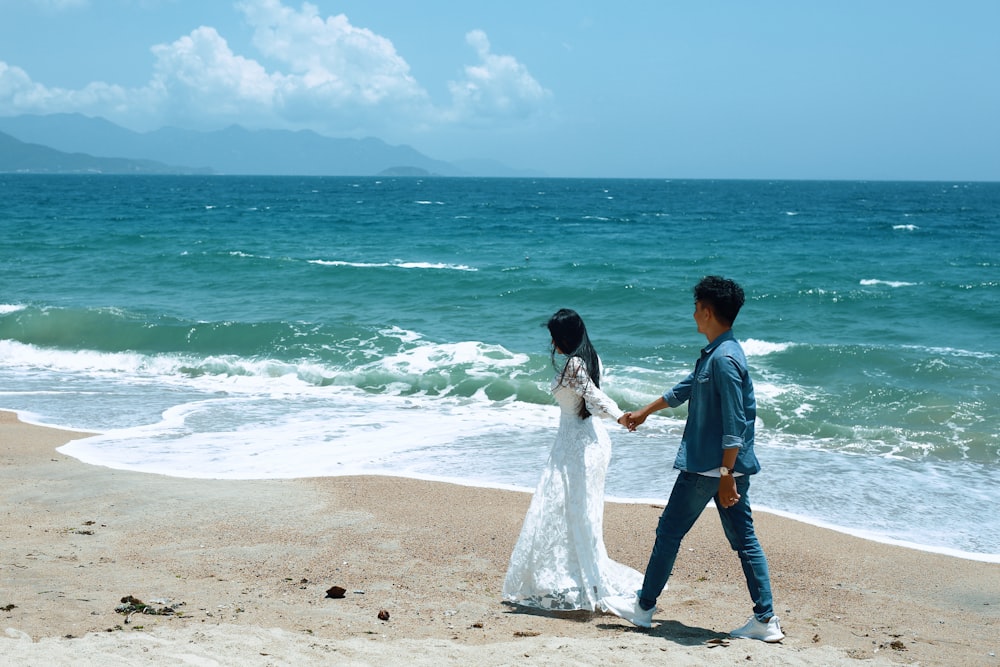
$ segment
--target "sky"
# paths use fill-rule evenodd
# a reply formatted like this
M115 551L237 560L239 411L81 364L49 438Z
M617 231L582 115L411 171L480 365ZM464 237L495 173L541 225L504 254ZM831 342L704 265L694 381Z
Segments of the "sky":
M590 0L320 0L0 0L0 116L72 112L101 117L138 132L169 126L209 131L238 124L250 129L309 129L331 137L375 137L444 160L488 159L555 177L814 179L1000 181L1000 3L996 0L727 0L627 0L613 3Z

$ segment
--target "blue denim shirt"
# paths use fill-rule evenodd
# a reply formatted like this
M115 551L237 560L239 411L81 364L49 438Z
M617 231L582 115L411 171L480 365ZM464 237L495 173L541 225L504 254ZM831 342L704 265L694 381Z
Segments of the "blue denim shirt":
M754 427L756 416L756 405L753 386L742 347L729 330L719 336L703 349L692 373L662 396L670 407L676 407L688 401L688 415L681 443L674 465L679 470L698 473L713 470L721 466L723 449L740 448L734 468L735 473L754 474L761 469L754 452Z

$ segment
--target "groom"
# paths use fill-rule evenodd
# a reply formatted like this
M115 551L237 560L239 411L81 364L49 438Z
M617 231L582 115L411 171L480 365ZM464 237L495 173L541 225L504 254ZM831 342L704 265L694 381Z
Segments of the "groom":
M754 452L755 396L744 353L730 329L744 302L744 291L732 280L708 275L694 287L695 308L694 317L698 331L709 340L691 374L669 391L638 411L626 414L628 428L633 431L653 412L688 402L688 416L674 467L680 471L659 522L642 589L632 598L618 596L605 601L605 609L640 627L650 628L657 598L666 586L682 541L710 500L714 500L726 537L739 556L753 603L753 614L745 625L731 632L732 636L776 642L784 638L773 604L767 560L755 534L748 494L751 476L761 469Z

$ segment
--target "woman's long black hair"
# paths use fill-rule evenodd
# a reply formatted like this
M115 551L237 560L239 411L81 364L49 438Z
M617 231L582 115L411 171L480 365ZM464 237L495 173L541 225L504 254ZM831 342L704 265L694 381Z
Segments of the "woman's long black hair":
M559 370L555 360L555 356L557 349L568 357L579 357L584 363L590 377L596 387L600 387L600 372L598 356L591 343L584 323L580 315L573 310L564 308L557 311L547 322L547 326L552 338L552 346L551 355L553 366ZM583 420L592 415L582 400L578 413ZM565 374L568 358L560 373Z

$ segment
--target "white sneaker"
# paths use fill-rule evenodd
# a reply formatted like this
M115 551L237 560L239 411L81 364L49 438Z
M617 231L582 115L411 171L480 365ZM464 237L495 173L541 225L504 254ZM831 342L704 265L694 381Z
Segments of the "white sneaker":
M651 628L653 614L659 610L655 607L648 610L642 609L637 595L632 597L620 596L611 596L603 598L600 602L605 612L609 612L618 616L641 628Z
M785 636L781 629L779 620L777 616L773 616L765 623L758 620L752 615L744 626L734 630L730 634L732 637L754 639L770 643L778 642L782 640Z

